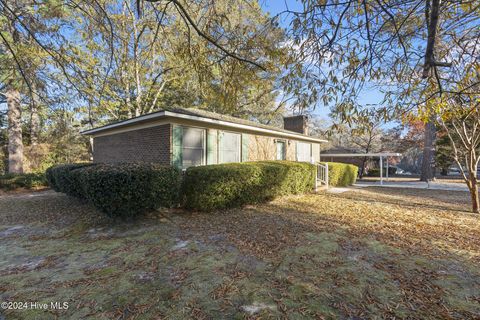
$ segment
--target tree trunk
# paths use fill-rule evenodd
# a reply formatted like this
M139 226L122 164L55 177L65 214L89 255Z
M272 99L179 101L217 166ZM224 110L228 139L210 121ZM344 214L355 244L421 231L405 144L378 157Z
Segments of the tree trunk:
M23 173L23 149L22 132L21 115L20 94L18 90L10 89L6 92L8 112L8 173Z
M435 150L436 130L435 125L433 119L427 123L425 127L424 140L423 156L422 163L421 174L420 181L426 181L433 180L435 176Z
M362 164L359 176L360 179L364 178L363 177L365 172L365 168L367 157L364 157L362 161Z
M37 145L39 141L40 132L40 128L41 124L39 112L40 110L40 102L38 98L38 96L36 96L36 92L34 89L31 103L30 114L30 141L33 146Z
M472 204L472 212L477 213L479 213L480 207L477 182L476 173L477 172L470 172L470 175L468 185L470 192Z

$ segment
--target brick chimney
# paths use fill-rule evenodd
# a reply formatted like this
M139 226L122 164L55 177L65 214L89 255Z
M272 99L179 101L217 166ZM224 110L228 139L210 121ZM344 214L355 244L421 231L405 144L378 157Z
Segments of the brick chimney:
M308 135L308 117L305 115L296 115L298 116L294 116L284 117L284 129L287 130L297 132L303 134Z

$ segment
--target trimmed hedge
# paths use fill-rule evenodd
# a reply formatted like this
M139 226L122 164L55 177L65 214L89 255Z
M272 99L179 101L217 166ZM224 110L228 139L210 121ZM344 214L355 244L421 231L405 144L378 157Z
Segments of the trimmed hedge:
M171 207L178 203L178 196L180 188L180 180L181 174L179 170L173 167L154 164L134 163L125 163L127 164L64 165L52 167L48 170L49 181L53 182L52 187L60 191L86 200L102 211L111 216L132 216L151 209L155 209L162 206Z
M92 164L86 163L76 163L74 164L64 164L56 165L51 167L46 170L46 178L50 187L56 191L59 192L65 193L69 195L75 196L78 194L77 190L79 186L78 181L74 181L71 179L70 172L73 170L93 165Z
M228 208L267 201L281 195L305 193L313 190L316 171L314 164L285 161L260 161L256 162L233 163L192 167L186 170L183 185L184 204L186 208L205 211Z
M357 178L358 172L358 167L354 165L350 164L341 163L335 162L327 162L329 170L329 186L337 186L342 187L351 185L355 183Z
M180 186L180 171L174 167L152 164L128 164L108 165L102 164L79 170L84 172L78 173L83 189L83 194L85 198L102 211L110 215L134 215L150 209L155 209L159 207L171 207L178 203L178 197Z
M26 173L24 174L7 174L0 176L0 189L9 190L13 190L19 188L24 188L29 189L38 187L47 186L47 181L44 173Z

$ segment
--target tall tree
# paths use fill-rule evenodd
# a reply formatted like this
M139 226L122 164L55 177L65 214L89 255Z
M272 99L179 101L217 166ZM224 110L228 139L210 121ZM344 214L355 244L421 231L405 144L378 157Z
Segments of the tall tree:
M477 49L479 40L480 8L478 1L403 0L397 1L369 0L351 0L327 2L303 0L303 11L285 11L292 16L292 34L301 65L291 71L294 76L304 75L304 82L289 81L288 90L300 98L297 102L299 107L307 107L319 102L329 105L338 105L355 102L364 91L375 89L384 93L384 99L376 108L385 109L385 113L391 117L400 116L447 92L453 92L464 95L473 94L472 87L458 92L456 84L463 78L463 63L475 61L478 56ZM426 149L425 165L432 163L431 159L433 147L432 130L426 130Z
M11 173L23 173L23 156L22 113L20 91L22 88L22 84L20 80L18 71L24 62L19 56L21 41L21 34L16 24L11 22L14 20L11 13L5 7L1 7L2 13L1 21L3 27L0 31L3 46L0 49L1 58L3 67L3 81L1 82L5 91L3 94L6 98L8 122L8 128L7 132L8 138L8 171Z
M9 173L23 173L23 153L22 104L30 104L30 137L33 144L37 143L40 130L39 108L40 104L40 90L45 79L41 74L48 67L47 57L53 57L52 52L56 50L59 57L61 51L54 41L60 37L58 31L61 25L60 19L65 13L65 7L61 6L61 2L56 0L46 1L41 3L31 0L24 0L10 1L0 0L0 59L2 67L0 71L0 88L4 89L7 102L9 127L8 138ZM42 44L39 39L45 40Z
M437 119L442 128L449 138L450 144L453 150L453 158L459 169L470 191L472 204L472 211L476 213L480 213L480 206L478 190L478 164L480 160L480 98L466 99L454 97L442 103L437 111L439 115Z
M423 153L421 170L420 181L429 181L435 179L436 167L436 134L435 120L429 119L425 126L424 140L423 145Z
M274 103L279 84L277 80L290 56L290 49L281 45L285 38L282 30L265 15L256 1L245 1L240 7L236 1L202 1L185 5L180 2L167 1L143 6L140 15L128 0L116 1L105 1L105 14L85 7L86 14L77 12L79 23L75 28L83 48L74 53L74 61L81 66L78 84L87 100L85 106L92 121L127 118L160 109L180 107L196 107L237 116L269 121L277 107ZM240 56L247 55L254 51L257 59L262 61L262 68L241 60ZM234 57L220 48L235 48Z
M448 137L452 150L452 157L459 169L471 195L472 207L472 211L476 213L480 213L480 205L478 191L478 164L480 159L480 63L465 63L464 80L459 82L454 92L472 89L479 93L466 95L455 93L445 94L435 100L427 101L418 111L417 116L430 121L434 120L436 123Z
M9 173L23 173L23 152L22 129L21 117L22 113L20 102L20 92L14 88L8 88L5 94L8 108L8 132L7 130L8 138L8 169Z

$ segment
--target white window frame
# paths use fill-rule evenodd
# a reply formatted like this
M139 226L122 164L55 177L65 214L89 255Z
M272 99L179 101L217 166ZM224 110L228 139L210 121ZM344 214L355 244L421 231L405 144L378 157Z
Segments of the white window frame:
M276 160L286 160L287 158L287 154L286 156L287 150L287 141L282 139L275 139L275 156ZM284 159L278 159L278 148L277 144L279 144L279 143L283 144L284 148L283 150L283 154L282 158Z
M296 144L296 161L299 162L311 162L312 158L312 143L306 142L297 141ZM298 149L299 144L305 144L309 145L310 149L309 155L309 159L307 161L301 160L300 161L298 155L299 147Z
M239 132L224 130L218 130L217 141L217 162L218 164L227 163L238 163L242 162L242 153L241 155L242 149L242 134ZM220 158L221 148L220 137L222 133L230 133L235 134L239 136L238 153L238 161L234 162L226 162L220 161L221 157Z
M193 126L188 126L180 125L183 129L182 134L182 168L184 169L189 168L184 165L184 154L183 150L185 149L184 137L183 136L186 128L187 130L192 129L201 130L202 132L202 160L200 165L206 165L207 147L206 141L207 137L206 132L207 129L205 128ZM199 149L197 148L191 148L187 147L187 149Z

